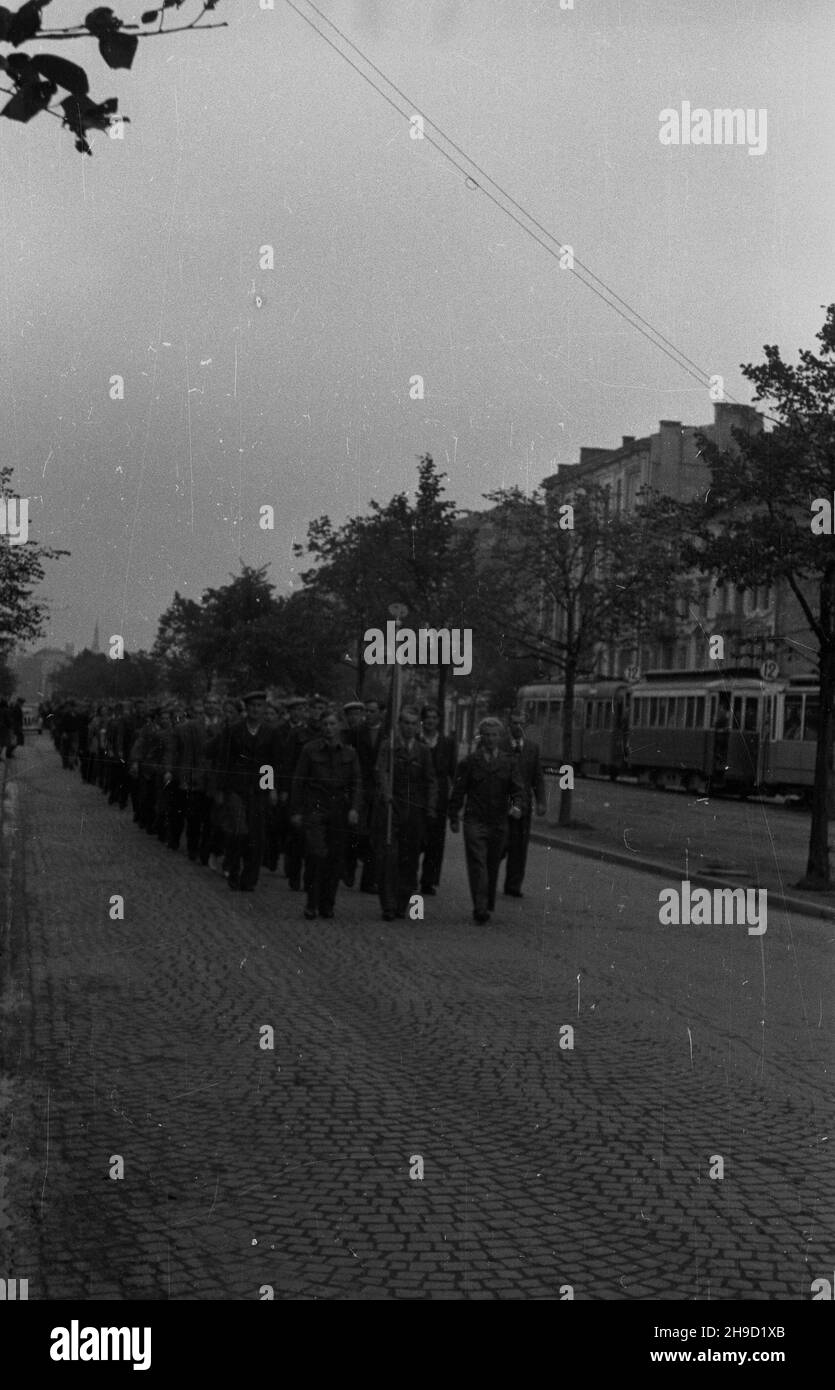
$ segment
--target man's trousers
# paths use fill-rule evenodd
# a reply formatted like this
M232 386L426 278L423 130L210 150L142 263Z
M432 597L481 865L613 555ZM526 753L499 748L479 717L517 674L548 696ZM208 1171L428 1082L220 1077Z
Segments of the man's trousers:
M463 829L468 877L474 910L478 912L491 911L495 908L496 887L501 860L507 845L507 821L503 818L499 824L489 824L478 821L465 819Z
M346 823L347 810L344 806L334 811L312 813L304 819L304 887L307 897L307 908L320 913L331 913L334 908L338 883L343 870L348 834Z
M439 814L436 820L427 821L420 878L421 892L427 888L436 888L440 880L445 844L446 828L446 814Z
M378 803L374 819L374 859L381 910L405 915L411 896L418 892L418 864L425 833L425 813L421 807L393 808L391 842L387 845L387 809L385 803Z
M517 893L521 892L526 866L531 827L531 815L527 814L518 819L508 818L507 858L504 888L505 893Z

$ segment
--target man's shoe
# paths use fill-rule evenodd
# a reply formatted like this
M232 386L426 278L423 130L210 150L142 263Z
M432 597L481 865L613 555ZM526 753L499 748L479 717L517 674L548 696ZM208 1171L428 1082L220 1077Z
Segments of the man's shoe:
M300 891L301 885L300 880L296 879L288 879L289 886L292 891Z
M309 907L305 907L303 914L305 920L315 920L317 916L317 912L316 909Z
M503 895L515 898L521 898L524 896L522 890L508 889L506 888Z
M227 881L229 889L234 891L238 890L240 886L239 880L237 876L227 875Z
M382 920L386 922L390 922L394 920L396 915L393 911L389 910L385 910L382 914Z
M321 919L334 919L334 911L320 911L319 915Z
M421 894L424 896L436 896L436 891L435 887L429 886L422 886L420 889Z
M482 911L476 910L473 914L474 921L480 924L486 924L490 919L490 911Z

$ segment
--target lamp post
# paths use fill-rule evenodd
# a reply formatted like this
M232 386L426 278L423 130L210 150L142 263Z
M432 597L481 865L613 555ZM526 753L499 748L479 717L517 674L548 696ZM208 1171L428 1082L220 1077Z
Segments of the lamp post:
M400 692L400 668L395 656L393 667L390 698L391 704L391 714L389 735L388 782L386 846L389 851L391 846L393 818L393 794L395 731L399 710ZM398 626L407 615L408 609L402 604L397 603L389 605L388 611L395 623L395 640Z

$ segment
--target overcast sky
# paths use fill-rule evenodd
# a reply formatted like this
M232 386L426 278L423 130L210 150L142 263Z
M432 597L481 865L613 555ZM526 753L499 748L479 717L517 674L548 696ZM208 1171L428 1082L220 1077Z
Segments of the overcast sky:
M661 417L706 424L713 416L707 392L585 288L425 142L409 139L409 126L281 0L263 11L256 0L219 0L215 17L230 27L143 42L130 73L106 70L91 42L41 45L87 65L94 99L116 95L130 123L121 142L93 132L93 159L76 154L71 135L50 117L0 127L3 330L0 339L3 457L30 506L30 533L73 554L49 568L50 644L89 645L97 619L103 639L121 632L129 649L152 646L158 618L177 590L195 598L246 563L266 564L279 592L289 592L296 575L291 545L323 511L337 521L414 484L417 456L429 451L449 475L449 495L466 508L484 507L482 494L503 485L533 486L586 445L617 446L622 436L652 433ZM737 367L776 341L789 358L813 341L833 292L833 110L831 0L575 0L573 11L549 0L320 0L319 8L464 149L600 277L741 401L752 396ZM759 157L743 146L662 146L658 113L682 104L767 110L767 147ZM44 18L52 27L83 16L85 0L54 0ZM275 506L275 531L259 530L259 507ZM259 270L259 247L275 246L275 270ZM112 375L124 376L125 400L108 398ZM410 400L409 379L424 377L425 400Z

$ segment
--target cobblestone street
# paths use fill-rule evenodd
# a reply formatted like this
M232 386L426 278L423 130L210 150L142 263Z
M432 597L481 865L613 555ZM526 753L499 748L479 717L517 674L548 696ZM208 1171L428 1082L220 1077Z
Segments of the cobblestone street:
M334 922L303 922L302 899L281 876L264 873L255 894L231 894L223 879L152 840L75 774L63 771L50 740L34 737L8 767L3 830L2 1021L2 1156L7 1174L0 1215L10 1277L29 1278L29 1299L298 1299L492 1299L664 1300L809 1299L812 1280L831 1276L835 1254L831 1193L834 926L770 909L765 936L749 936L744 926L660 927L657 878L532 844L523 901L501 898L487 927L473 924L460 836L449 838L440 894L426 900L426 921L382 923L377 899L341 887ZM124 896L124 922L108 917L113 894ZM573 1049L559 1046L564 1024L574 1029ZM266 1025L275 1030L273 1051L259 1045ZM724 1178L709 1177L716 1155L724 1161ZM118 1155L125 1177L110 1178Z

